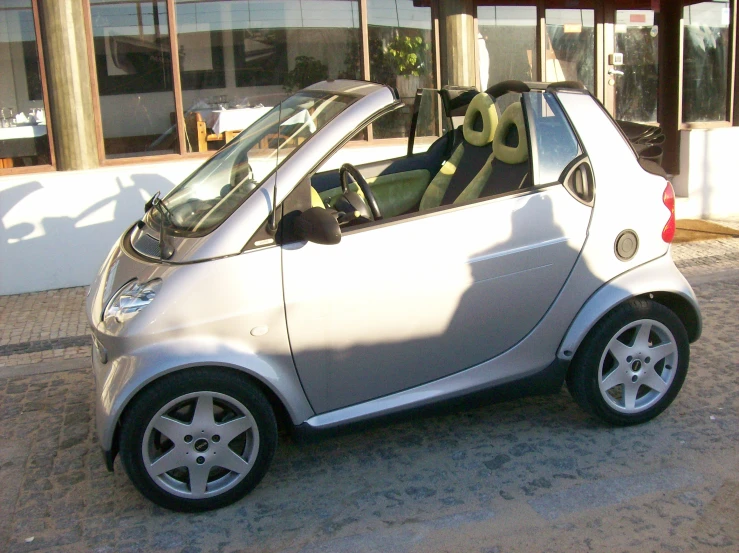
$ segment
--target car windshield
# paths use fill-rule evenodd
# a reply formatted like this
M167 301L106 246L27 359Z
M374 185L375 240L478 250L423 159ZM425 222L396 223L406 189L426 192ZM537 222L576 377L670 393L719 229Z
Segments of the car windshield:
M349 96L318 91L302 91L288 98L273 108L244 131L168 194L162 202L168 217L164 225L178 234L205 233L218 226L242 204L284 161L295 150L299 148L332 119L356 99ZM152 209L149 213L149 221L155 228L159 226L160 212Z

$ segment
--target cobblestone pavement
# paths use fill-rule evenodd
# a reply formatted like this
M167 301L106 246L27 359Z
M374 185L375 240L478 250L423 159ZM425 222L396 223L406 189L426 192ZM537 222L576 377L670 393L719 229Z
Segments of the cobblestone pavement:
M90 357L90 341L84 307L86 286L65 289L0 297L0 367L6 367L46 362L50 360Z
M297 444L288 436L282 436L272 468L258 488L239 503L216 512L194 515L173 514L152 505L136 492L117 461L114 475L105 470L94 435L93 388L89 368L0 379L0 552L48 551L267 552L442 552L578 551L639 552L739 551L739 341L736 336L739 295L739 240L675 245L673 257L695 283L705 319L704 335L692 348L691 372L677 401L655 421L634 428L610 428L580 412L565 390L554 396L517 401L432 417L419 418L308 444ZM80 336L85 330L79 314L84 288L0 298L2 346ZM71 321L61 328L59 309ZM17 312L24 323L8 324ZM40 314L33 311L39 303L45 306Z

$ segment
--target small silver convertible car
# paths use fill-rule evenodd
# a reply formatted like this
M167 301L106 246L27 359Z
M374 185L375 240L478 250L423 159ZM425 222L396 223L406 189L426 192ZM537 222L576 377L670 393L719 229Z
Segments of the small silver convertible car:
M690 344L701 336L701 317L694 293L671 259L670 246L675 228L674 191L657 164L639 157L621 127L579 83L501 83L484 92L461 88L419 89L414 101L402 101L393 88L369 82L340 80L317 83L287 98L225 146L164 198L155 195L147 204L144 217L124 233L103 264L88 294L87 312L92 329L97 431L109 470L117 453L134 485L152 502L181 512L210 509L233 503L255 487L265 475L277 445L278 423L302 435L474 395L476 401L557 392L565 382L577 404L610 424L625 425L652 420L674 400L687 375Z

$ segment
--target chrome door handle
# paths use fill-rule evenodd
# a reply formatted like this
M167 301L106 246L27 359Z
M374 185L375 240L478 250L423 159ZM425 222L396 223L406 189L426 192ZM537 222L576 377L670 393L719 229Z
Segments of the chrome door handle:
M609 68L608 73L610 75L618 75L623 76L625 72L611 68Z

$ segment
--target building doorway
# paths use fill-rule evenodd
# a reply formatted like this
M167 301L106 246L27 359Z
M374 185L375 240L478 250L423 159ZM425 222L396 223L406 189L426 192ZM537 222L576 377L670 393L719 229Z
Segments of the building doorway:
M658 16L652 8L652 3L648 0L633 0L628 2L609 3L605 10L603 63L604 69L603 101L605 106L615 119L640 123L657 124L659 80L658 46L659 38Z
M653 10L659 3L652 0L547 0L537 2L529 0L479 0L476 5L478 84L482 90L502 80L512 79L542 81L580 81L600 100L615 119L656 125L659 83L658 60L658 14Z

